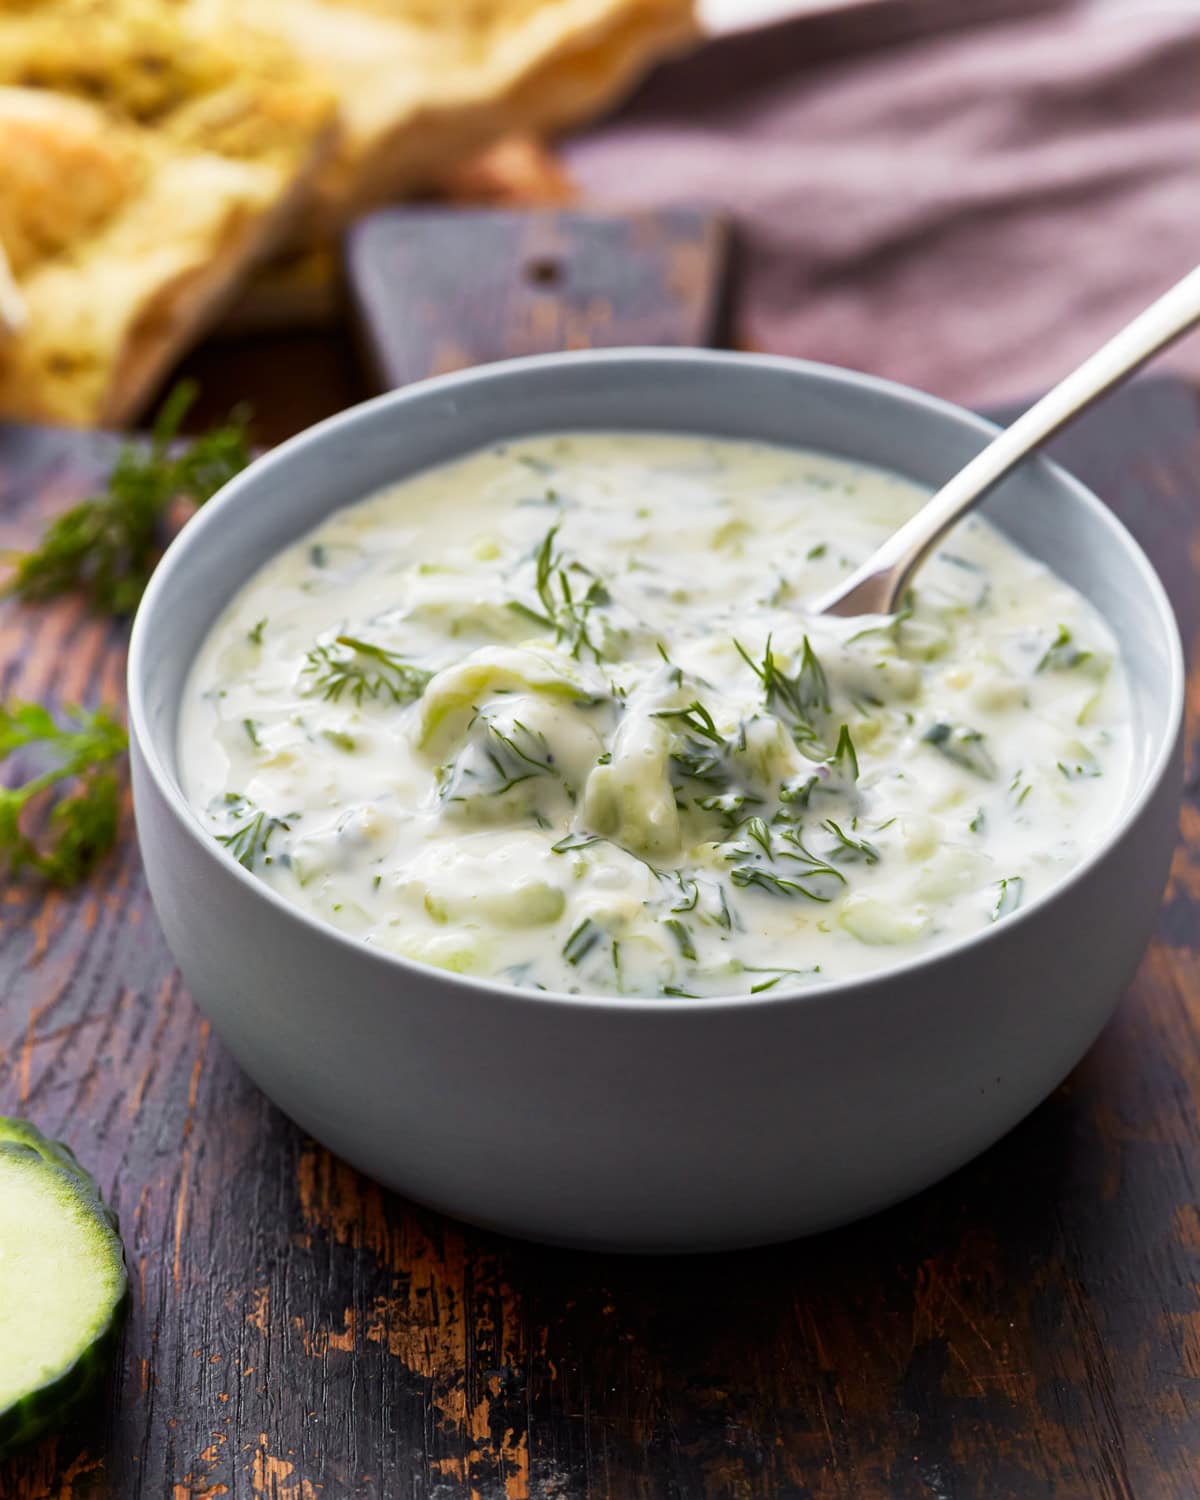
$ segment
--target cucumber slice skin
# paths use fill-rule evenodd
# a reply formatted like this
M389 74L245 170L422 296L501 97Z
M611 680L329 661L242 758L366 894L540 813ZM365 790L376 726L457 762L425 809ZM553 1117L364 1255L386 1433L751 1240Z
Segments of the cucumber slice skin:
M115 1255L120 1259L121 1276L118 1295L114 1298L107 1324L71 1364L0 1411L0 1459L5 1457L56 1426L60 1426L76 1405L101 1381L109 1366L129 1302L127 1274L117 1217L112 1208L103 1202L97 1185L66 1144L48 1139L28 1121L0 1116L0 1155L36 1155L49 1170L67 1175L96 1217L109 1231Z

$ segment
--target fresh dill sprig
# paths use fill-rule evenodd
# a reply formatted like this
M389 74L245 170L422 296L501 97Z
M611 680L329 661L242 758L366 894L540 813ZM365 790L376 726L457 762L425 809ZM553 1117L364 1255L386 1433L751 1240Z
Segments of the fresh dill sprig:
M686 961L696 961L697 955L691 935L686 925L677 916L664 919L663 924L671 933L677 944L681 955Z
M773 858L772 841L770 829L763 819L759 817L750 817L744 825L745 836L758 846L768 859Z
M574 833L569 833L551 846L552 852L563 854L582 850L602 842L607 842L602 836Z
M731 778L727 763L728 743L717 727L709 711L696 699L684 708L658 710L650 716L677 725L685 733L672 749L670 757L672 765L681 777L720 789L728 788Z
M750 991L752 995L770 990L788 977L808 978L820 972L820 964L807 969L779 968L742 965L742 972L752 974L768 974L774 976L769 979L752 985Z
M127 746L126 730L103 710L67 709L71 722L59 724L45 707L31 703L0 705L0 758L27 747L43 747L54 763L20 785L0 788L0 863L10 877L29 869L56 885L69 886L82 878L114 843L119 819L120 787L113 765ZM65 781L75 781L75 791L57 799L47 819L44 837L36 841L22 830L21 820L26 808L41 794Z
M1002 879L997 882L997 895L991 913L991 920L995 922L1017 910L1022 903L1024 891L1024 879L1020 875Z
M761 682L768 708L781 707L790 721L794 739L799 743L817 738L817 732L809 718L814 708L828 714L830 707L828 679L806 636L804 640L799 668L791 677L780 668L771 648L771 636L767 639L762 662L756 663L736 638L733 643L739 654Z
M1035 669L1035 674L1048 670L1072 670L1083 666L1091 660L1093 653L1078 647L1074 642L1072 632L1064 625L1060 625L1054 640L1041 657Z
M696 799L696 804L701 810L718 814L728 828L735 828L741 825L747 808L762 805L764 799L750 792L742 791L732 791Z
M292 814L282 818L271 815L258 808L245 822L228 834L216 836L218 842L224 845L238 862L251 871L260 863L272 863L272 857L269 852L270 840L278 830L290 831ZM226 799L230 806L239 815L250 811L253 805L248 798L233 794Z
M922 739L940 752L944 757L987 780L996 775L996 766L986 747L982 733L969 727L943 722L933 723L922 735Z
M898 645L901 627L911 618L913 612L911 607L905 607L895 613L883 617L877 624L863 628L847 638L847 645L875 635L884 635Z
M1057 768L1064 778L1070 781L1100 777L1103 773L1100 763L1088 749L1080 744L1074 747L1075 752L1068 761L1057 761Z
M556 642L567 644L572 656L580 660L586 651L599 663L604 654L590 633L589 619L593 611L612 602L607 586L578 561L566 565L562 556L555 551L555 542L561 522L549 529L535 554L535 588L541 607L540 612L519 601L510 601L510 610L555 633ZM584 582L580 590L572 586L571 573L579 574Z
M178 383L160 407L147 445L126 444L119 452L104 489L53 519L34 550L7 555L15 567L6 590L25 600L45 600L70 592L82 592L97 610L118 615L131 613L141 598L163 542L162 524L170 503L181 496L199 506L249 463L251 455L245 411L235 411L225 423L179 447L176 442L180 423L197 396L194 382Z
M821 826L835 837L837 842L829 857L844 863L850 863L862 861L868 864L877 864L881 857L879 849L868 840L855 838L844 832L837 822L830 818L823 821Z
M709 711L698 701L693 700L688 706L678 709L660 710L653 713L652 717L679 723L694 735L724 747L725 739L716 726Z
M395 704L406 704L419 697L434 674L428 670L417 667L396 653L373 643L347 635L338 635L332 644L317 647L307 653L304 671L324 700L336 702L347 692L358 706L366 699L390 701Z
M851 782L856 782L859 775L859 763L855 747L848 725L842 724L835 749L830 763Z
M828 902L833 897L811 891L801 880L789 878L758 866L741 866L733 869L730 877L733 883L740 887L756 886L772 894L782 896L802 895L821 902Z
M733 858L742 860L729 872L732 883L738 887L756 886L772 894L783 896L801 895L824 904L833 899L835 892L830 886L845 885L845 876L825 859L816 855L805 846L799 829L788 827L772 830L761 818L750 818L743 831L750 842L733 846ZM789 861L786 870L779 869L779 861Z
M699 883L695 879L685 876L680 868L666 872L661 872L659 878L663 880L673 880L679 888L679 903L669 908L673 914L693 912L698 905L700 893Z
M478 711L468 729L477 731L461 755L441 773L441 794L443 801L464 801L468 795L503 795L518 785L539 776L560 777L560 772L545 736L515 719L503 729L494 717Z
M801 773L785 779L780 785L778 791L779 800L786 808L795 805L805 809L808 805L813 791L817 789L820 783L820 776L815 772L805 774Z
M570 934L562 950L563 956L570 965L577 966L588 953L605 938L604 930L590 918L585 918Z

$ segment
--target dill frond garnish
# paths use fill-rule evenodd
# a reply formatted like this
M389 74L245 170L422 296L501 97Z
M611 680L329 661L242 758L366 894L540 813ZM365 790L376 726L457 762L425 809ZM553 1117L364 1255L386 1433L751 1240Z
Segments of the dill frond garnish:
M773 977L752 985L750 991L752 995L770 990L788 977L809 978L821 972L818 964L806 969L778 968L743 965L742 972L752 974L767 974Z
M837 842L829 857L843 863L850 863L862 861L868 864L877 863L881 857L879 849L873 844L864 839L857 839L848 834L832 819L826 819L820 826L835 837Z
M118 615L132 613L145 589L163 543L162 524L170 503L181 496L199 506L251 461L246 412L236 410L224 424L178 447L176 441L180 425L197 392L193 382L180 382L160 407L148 444L127 444L120 450L104 490L65 511L51 522L34 550L8 555L15 568L6 589L24 600L45 600L70 592L83 592L97 610Z
M781 783L778 790L779 801L786 806L796 805L802 808L807 807L811 796L820 783L820 776L816 772L791 776Z
M686 925L676 917L664 919L663 925L670 931L678 946L682 957L689 961L696 961L697 955L689 930Z
M239 827L224 835L216 835L217 841L225 846L239 863L249 870L253 870L259 863L270 864L273 857L269 852L270 840L277 831L290 831L292 814L282 818L273 816L258 808ZM230 811L238 817L250 812L253 806L249 799L237 794L229 794L226 799Z
M718 814L728 828L735 828L741 824L747 808L762 805L764 799L750 792L734 791L697 799L696 804L701 810Z
M818 738L809 716L814 708L826 714L830 711L828 679L806 635L804 639L800 667L791 677L780 668L771 648L771 637L767 639L762 662L756 663L736 638L733 643L738 653L759 679L763 687L767 707L772 710L781 709L789 720L794 739L799 743Z
M1086 747L1080 744L1076 744L1071 748L1073 753L1067 761L1057 761L1057 769L1064 778L1070 781L1100 777L1103 773L1100 763Z
M674 880L678 887L680 899L678 903L670 908L672 913L684 913L694 911L698 904L700 893L699 884L695 879L685 876L681 870L677 869L667 872L660 872L659 878L663 880Z
M1015 876L1002 879L997 883L997 896L991 912L991 920L995 922L1017 910L1023 901L1024 881L1023 877Z
M428 670L417 667L398 654L376 644L348 635L338 635L332 644L315 648L307 653L304 674L309 677L313 688L326 700L337 702L345 692L360 706L365 699L389 701L394 704L407 704L419 697L434 674Z
M851 782L856 782L859 775L859 762L848 725L842 724L831 764Z
M574 790L562 781L561 771L545 735L514 719L502 720L496 715L477 710L468 727L468 737L461 753L438 771L438 794L442 803L474 804L478 798L503 796L518 786L537 778L554 778L564 786L569 800L574 801Z
M582 850L599 843L608 841L597 835L570 833L551 846L552 852L562 854Z
M922 736L923 740L931 745L948 759L986 779L991 779L996 774L996 767L986 747L982 733L969 727L938 722L930 726Z
M771 894L782 896L802 895L821 902L828 902L833 897L822 894L818 894L806 887L802 880L795 880L758 866L740 866L731 871L731 881L739 887L757 886Z
M77 708L67 710L72 722L61 725L41 704L17 703L0 706L0 758L27 747L42 747L55 763L21 784L0 788L0 864L10 877L29 869L56 885L68 886L82 878L114 843L119 819L120 787L113 766L128 744L125 729L103 710L89 711ZM36 841L24 832L20 823L26 808L41 794L66 781L75 781L74 791L58 799L49 814L44 837Z
M885 635L895 643L899 643L901 626L912 617L912 607L906 607L893 614L883 617L878 624L863 628L847 638L847 645L875 635Z
M604 930L590 918L585 918L571 933L562 949L563 956L572 966L577 966L587 954L605 938Z
M541 607L540 611L518 601L511 601L508 606L510 610L553 632L558 643L566 643L573 657L580 660L586 651L598 662L603 659L603 652L590 633L589 619L593 611L612 602L607 586L580 562L566 563L561 555L555 552L555 542L560 523L549 529L535 554L535 589ZM578 575L573 585L571 574Z
M761 818L748 819L744 830L749 841L734 845L731 857L741 860L730 872L731 883L740 887L755 886L777 896L801 896L823 903L831 902L839 887L846 884L845 876L826 860L810 851L804 843L799 829L788 827L772 830Z
M480 719L490 740L485 753L488 761L500 783L496 789L497 793L503 793L520 783L536 776L557 776L558 772L551 749L543 733L529 730L521 721L513 720L510 732L503 731L494 719L480 715Z
M655 711L652 717L678 726L683 733L672 749L670 757L672 766L681 778L693 780L718 789L728 789L731 779L727 758L730 744L717 728L710 713L699 701L693 700L687 707Z
M723 747L725 743L725 739L716 726L709 711L697 701L693 700L687 707L679 709L660 710L654 713L652 717L679 723L693 734Z
M1060 625L1054 640L1042 656L1035 669L1036 674L1048 670L1069 670L1081 667L1091 660L1094 654L1075 645L1072 634L1068 627Z

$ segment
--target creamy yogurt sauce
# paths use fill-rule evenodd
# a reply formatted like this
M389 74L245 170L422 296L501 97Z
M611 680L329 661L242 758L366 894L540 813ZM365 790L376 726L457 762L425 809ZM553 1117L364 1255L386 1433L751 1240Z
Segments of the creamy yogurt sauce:
M180 721L184 789L206 827L241 862L295 904L366 943L463 974L560 991L648 996L745 994L864 974L988 928L1052 888L1100 842L1120 809L1133 758L1128 689L1111 632L1084 598L978 518L967 521L922 571L900 614L851 620L805 617L803 602L843 577L925 499L923 491L896 476L830 457L771 445L613 432L514 440L409 479L341 512L263 567L220 616L191 671Z

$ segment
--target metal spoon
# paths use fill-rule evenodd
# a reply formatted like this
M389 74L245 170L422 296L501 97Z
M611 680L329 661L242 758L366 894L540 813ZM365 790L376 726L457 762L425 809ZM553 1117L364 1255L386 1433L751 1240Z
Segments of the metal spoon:
M915 571L956 521L974 507L1018 464L1109 391L1200 322L1200 271L1198 267L1152 304L1008 427L930 498L928 502L842 583L806 606L806 613L846 616L894 613Z

